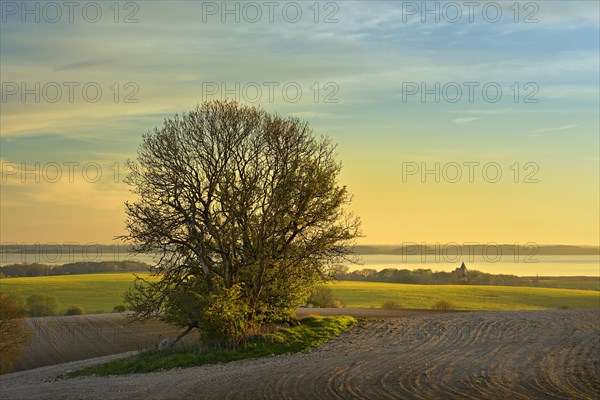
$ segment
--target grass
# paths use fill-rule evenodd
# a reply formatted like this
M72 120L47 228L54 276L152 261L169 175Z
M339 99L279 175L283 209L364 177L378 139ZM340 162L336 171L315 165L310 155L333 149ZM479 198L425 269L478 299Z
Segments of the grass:
M410 309L430 309L438 300L445 300L452 303L460 310L531 310L554 309L564 305L574 309L600 309L600 291L551 288L458 285L419 285L384 283L341 281L329 284L333 291L332 297L340 299L347 307L381 307L387 301L394 301L398 307ZM133 280L132 273L108 273L104 274L92 274L0 279L0 292L15 295L23 301L32 294L44 294L57 296L60 303L60 312L64 313L70 306L81 306L88 314L103 310L109 313L115 306L123 303L122 296ZM139 273L140 276L148 276L148 273ZM574 285L578 284L578 280L572 280ZM569 282L559 277L560 282Z
M600 277L561 277L559 278L540 278L539 280L540 284L558 288L575 289L600 290Z
M600 309L600 293L595 291L547 288L461 285L421 285L344 281L340 281L329 284L333 291L333 297L338 298L348 307L381 307L385 302L392 301L401 306L408 309L430 309L437 301L444 300L450 302L459 310L534 310L557 309L564 304L573 309Z
M300 325L289 328L280 328L274 333L257 337L244 347L234 350L221 350L199 351L199 347L188 349L159 351L157 350L142 352L134 356L113 361L109 363L68 373L69 377L97 375L95 376L120 375L134 373L142 373L188 367L253 358L303 351L316 347L346 331L356 320L351 317L344 316L338 317L311 317L302 318Z
M388 300L384 301L381 307L382 308L386 309L390 309L399 310L404 308L398 301L394 300Z
M109 312L116 306L123 303L123 294L128 289L134 278L133 273L104 273L100 274L88 274L14 278L0 279L0 291L17 297L23 303L28 296L35 294L44 294L58 297L60 304L59 313L65 313L69 307L76 306L82 307L87 314L95 313L100 311ZM140 276L148 276L148 273L136 273Z

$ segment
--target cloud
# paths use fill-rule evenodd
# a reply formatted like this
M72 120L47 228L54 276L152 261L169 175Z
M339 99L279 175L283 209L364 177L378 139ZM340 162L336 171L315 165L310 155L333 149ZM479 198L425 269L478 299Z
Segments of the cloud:
M457 118L453 120L453 123L461 125L468 125L472 122L483 119L480 117L464 117L462 118Z
M556 127L548 128L544 128L533 131L533 133L540 133L557 131L568 130L580 126L578 125L571 124L567 125L563 125Z
M59 66L55 68L55 71L59 71L76 70L94 67L107 64L112 62L112 60L90 59L91 60L86 60L78 62L71 63Z

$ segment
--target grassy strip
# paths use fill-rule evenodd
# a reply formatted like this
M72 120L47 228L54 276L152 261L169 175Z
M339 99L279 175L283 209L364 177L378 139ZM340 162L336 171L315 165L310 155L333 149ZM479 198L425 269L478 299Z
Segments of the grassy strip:
M347 316L333 317L311 317L302 318L300 325L289 328L280 328L274 333L260 336L251 341L247 345L236 350L219 350L199 351L198 348L163 351L154 350L142 352L134 356L68 373L68 377L87 376L94 375L98 376L119 375L134 373L143 373L180 368L240 360L301 351L314 348L346 331L356 320L352 317Z

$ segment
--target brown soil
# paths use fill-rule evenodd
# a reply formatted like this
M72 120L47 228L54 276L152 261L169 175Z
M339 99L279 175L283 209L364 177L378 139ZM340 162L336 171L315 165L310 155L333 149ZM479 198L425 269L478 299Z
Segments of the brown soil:
M45 366L138 350L155 346L163 339L177 336L181 330L158 321L153 321L142 323L132 323L122 314L104 314L34 318L27 318L27 323L33 330L33 339L26 352L16 360L14 371L20 371ZM188 335L187 340L193 340L193 335Z
M434 314L399 311L393 316L363 319L348 332L311 352L145 374L123 376L64 379L59 377L66 371L104 361L107 358L81 361L8 374L1 377L0 399L80 399L177 399L188 398L217 399L389 399L393 398L410 399L597 399L600 395L600 311L564 311L480 312ZM357 314L378 315L382 310L358 310ZM342 309L343 314L353 314L353 309Z

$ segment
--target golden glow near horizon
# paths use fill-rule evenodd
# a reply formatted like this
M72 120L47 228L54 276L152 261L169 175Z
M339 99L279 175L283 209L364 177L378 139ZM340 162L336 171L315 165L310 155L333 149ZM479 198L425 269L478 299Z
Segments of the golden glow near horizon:
M336 7L316 10L303 2L299 21L290 22L291 15L262 13L262 19L250 21L240 5L239 16L215 14L200 3L140 2L131 22L123 20L132 12L123 2L118 15L103 2L101 19L91 24L89 15L73 14L73 20L49 21L40 4L39 15L22 14L21 2L2 2L0 49L2 67L0 228L1 243L107 243L124 231L124 201L129 198L123 163L134 156L142 134L162 124L163 119L191 109L204 100L229 98L309 121L317 133L329 135L337 144L343 167L341 180L355 196L352 208L363 220L363 244L477 242L599 245L600 233L598 2L540 2L534 23L525 23L525 3L519 3L521 14L503 3L502 18L494 22L480 13L454 21L440 9L438 19L392 2L332 2Z

